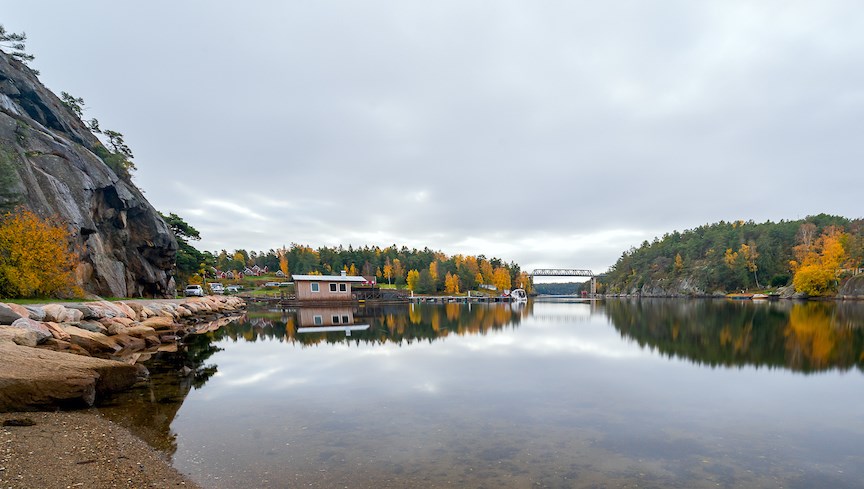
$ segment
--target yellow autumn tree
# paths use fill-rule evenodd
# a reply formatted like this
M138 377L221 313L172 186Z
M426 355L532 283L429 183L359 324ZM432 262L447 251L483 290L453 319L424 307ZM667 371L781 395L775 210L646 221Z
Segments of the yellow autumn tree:
M71 236L62 224L49 220L44 220L31 211L22 206L2 216L0 220L0 297L20 298L25 297L80 294L81 290L76 290L74 271L79 262L77 255L70 250Z
M488 284L494 284L494 271L490 262L484 259L480 264L480 270L483 280L479 283Z
M287 250L284 247L277 250L279 261L279 267L285 276L286 277L290 277L289 271L287 254Z
M397 285L400 285L402 280L404 280L406 273L402 264L399 259L393 259L393 274L394 280Z
M835 292L838 284L837 278L840 269L847 260L847 255L843 245L847 235L837 227L829 226L813 243L803 242L795 247L796 260L789 262L793 272L793 284L796 291L805 293L812 296L826 295Z
M493 284L497 289L501 291L506 290L511 288L511 278L508 270L504 267L500 267L495 269L493 273Z
M519 281L519 286L526 291L525 292L529 294L533 293L533 284L530 276L526 271L521 271L518 279Z
M411 269L407 274L407 285L408 289L412 291L416 291L416 287L419 280L419 272L415 269Z
M739 253L734 251L729 247L724 254L724 261L727 267L735 270L739 254Z
M391 284L391 280L393 272L393 267L389 258L389 256L386 260L383 271L384 277L386 277L388 281L388 285Z
M755 242L751 241L747 244L741 244L739 251L739 255L743 256L747 269L754 273L754 279L757 287L760 287L757 274L758 267L756 260L759 256Z
M446 293L451 294L456 294L460 293L459 282L458 275L454 275L449 272L445 276L445 289Z

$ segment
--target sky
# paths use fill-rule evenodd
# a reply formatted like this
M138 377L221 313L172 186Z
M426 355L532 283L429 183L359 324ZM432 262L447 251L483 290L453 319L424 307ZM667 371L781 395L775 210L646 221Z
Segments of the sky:
M864 9L859 1L526 1L220 1L0 1L0 22L11 32L25 32L42 82L56 93L65 91L85 100L85 116L123 134L136 159L135 181L158 211L176 213L201 232L200 250L267 250L288 244L427 247L451 254L481 254L519 263L524 268L577 268L603 272L629 248L666 233L724 220L787 221L821 213L861 217L864 135Z

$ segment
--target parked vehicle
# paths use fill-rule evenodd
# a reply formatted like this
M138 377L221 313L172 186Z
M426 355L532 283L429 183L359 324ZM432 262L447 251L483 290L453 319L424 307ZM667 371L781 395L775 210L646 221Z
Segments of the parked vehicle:
M239 285L230 285L225 288L225 292L228 293L238 293L241 289L242 291L243 287Z
M220 283L210 283L209 286L212 294L220 295L224 294L224 288L222 284Z
M276 282L267 282L263 285L266 287L278 287L280 283Z
M201 285L188 285L184 290L184 295L188 297L193 296L203 297L204 293L203 289Z

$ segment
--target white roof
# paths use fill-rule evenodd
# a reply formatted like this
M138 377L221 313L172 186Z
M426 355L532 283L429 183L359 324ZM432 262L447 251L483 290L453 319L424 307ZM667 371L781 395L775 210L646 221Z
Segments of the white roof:
M364 282L367 280L361 276L314 275L292 275L293 281L318 281L341 282Z

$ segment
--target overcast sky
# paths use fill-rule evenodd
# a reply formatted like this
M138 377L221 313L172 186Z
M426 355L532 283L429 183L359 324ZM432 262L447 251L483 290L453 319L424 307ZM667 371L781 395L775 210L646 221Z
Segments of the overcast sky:
M295 242L310 245L396 245L499 257L525 268L568 267L605 271L625 250L657 235L722 220L791 220L822 212L860 218L864 165L864 8L859 1L470 1L149 1L145 2L2 0L2 23L8 31L25 32L42 81L56 93L66 91L86 100L86 115L123 134L135 155L137 183L158 210L178 213L203 234L199 249L266 250Z

